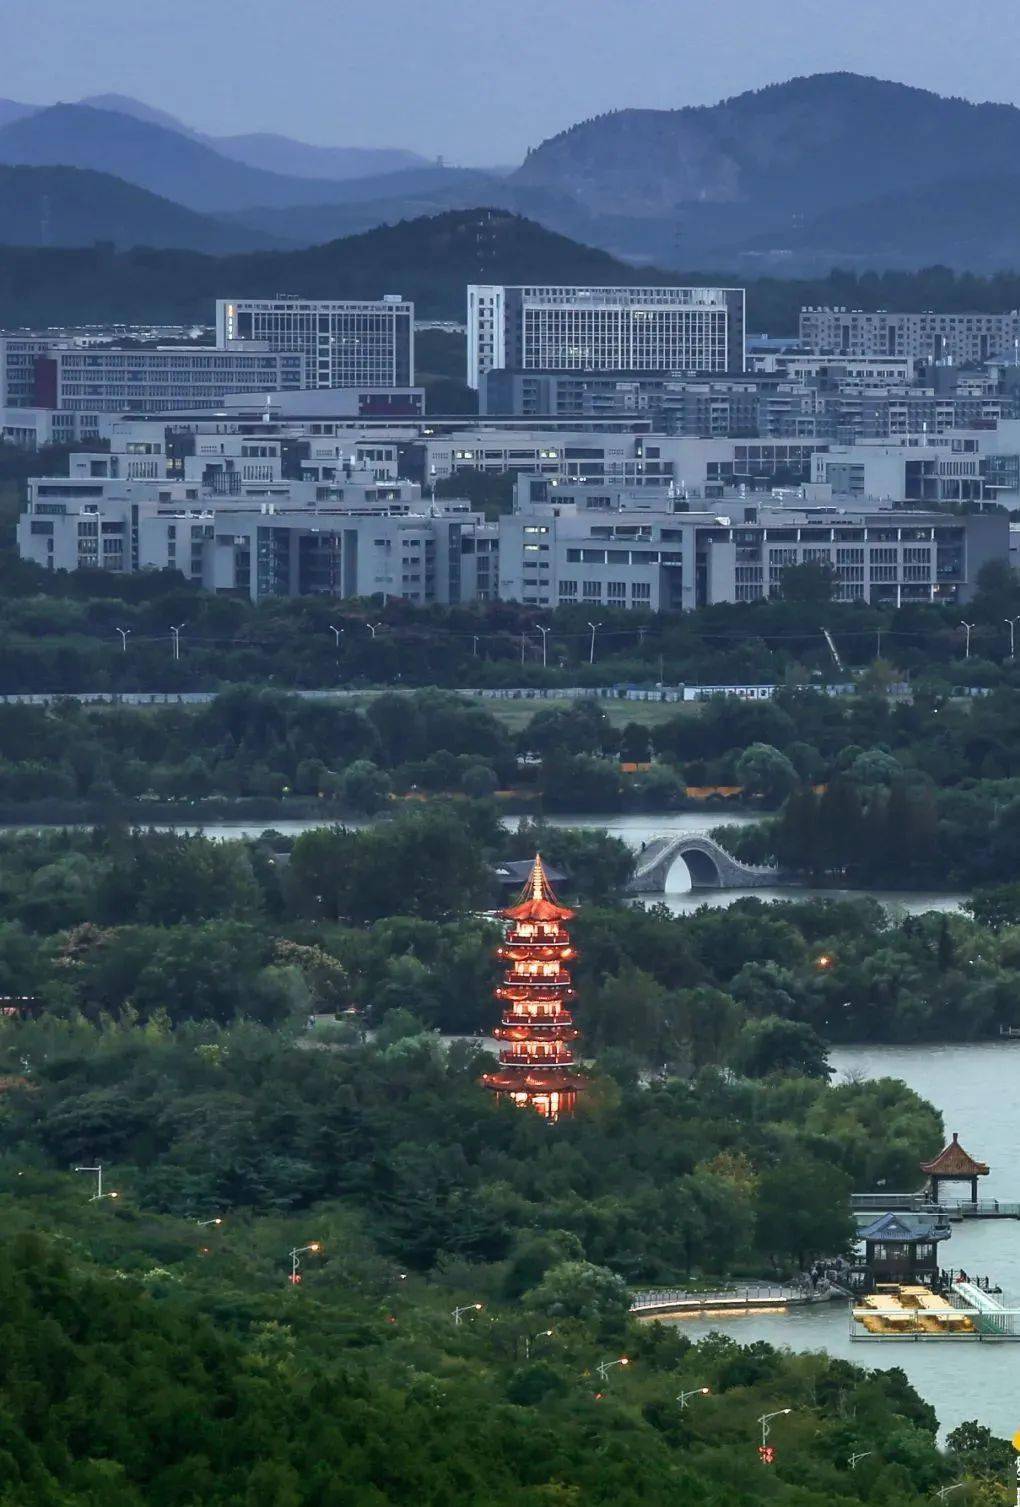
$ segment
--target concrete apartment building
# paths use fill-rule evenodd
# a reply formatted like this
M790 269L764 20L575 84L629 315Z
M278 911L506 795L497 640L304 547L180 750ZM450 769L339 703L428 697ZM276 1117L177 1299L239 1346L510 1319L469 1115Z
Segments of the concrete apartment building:
M110 452L72 454L67 477L32 477L17 534L20 555L49 570L102 569L123 573L149 569L175 569L206 589L258 599L269 595L396 596L419 605L493 599L498 587L498 530L461 500L424 502L419 484L397 478L397 447L372 437L354 443L349 435L309 435L292 425L249 425L196 419L183 429L161 421L119 420L109 426Z
M811 482L830 486L835 493L866 499L925 503L990 502L1013 508L1020 506L1020 420L1008 419L987 430L959 430L940 434L908 435L888 440L861 441L850 446L830 445L815 453L811 467Z
M216 344L226 350L237 350L251 341L273 352L299 353L308 362L309 378L306 385L313 388L410 387L414 382L414 304L393 293L378 300L316 300L282 293L273 299L219 298L216 303Z
M644 372L741 372L744 366L744 291L740 289L664 287L591 287L540 285L469 285L467 291L467 384L477 390L485 374L492 369L560 373L584 371L638 374Z
M719 602L751 601L779 592L784 568L810 560L830 564L837 574L837 600L895 603L969 600L982 564L1009 556L1009 521L1003 514L960 517L923 511L887 511L792 504L786 508L729 499L715 511L676 511L676 504L637 508L627 496L574 486L562 495L542 478L521 478L518 509L500 520L500 597L539 607L580 605L594 611L602 607L652 610L689 610Z
M392 418L422 416L425 393L413 385L414 347L413 304L391 295L375 301L312 301L290 298L217 302L216 345L122 346L113 341L42 332L0 336L0 433L9 442L29 446L78 438L98 432L98 415L219 411L231 396L284 399L301 391L330 389L346 394L346 411L353 416ZM73 422L60 416L81 415Z
M795 484L810 480L812 454L826 445L824 441L793 442L764 440L705 439L648 432L529 429L481 426L423 437L425 475L430 479L446 478L465 468L497 473L532 471L567 482L582 481L623 486L669 486L696 491L740 485Z
M52 347L35 359L34 406L63 412L156 414L182 407L204 410L219 409L228 393L255 395L278 390L298 390L308 385L307 360L300 354L260 351L225 351L202 347L177 347L129 350L98 346L84 349Z
M191 487L187 482L104 481L78 478L38 478L31 485L28 507L17 526L20 556L51 570L102 569L123 573L151 569L178 569L192 582L217 592L248 596L253 602L274 595L326 594L335 597L398 597L417 605L493 599L498 585L498 531L466 503L452 500L426 506L415 483L378 483L368 476L351 473L327 501L319 500L313 482L250 482L229 496Z
M896 356L916 361L979 363L1001 356L1011 358L1020 348L1020 311L998 314L965 313L951 314L929 311L922 313L868 312L840 307L803 307L799 323L800 344L817 355L860 357Z

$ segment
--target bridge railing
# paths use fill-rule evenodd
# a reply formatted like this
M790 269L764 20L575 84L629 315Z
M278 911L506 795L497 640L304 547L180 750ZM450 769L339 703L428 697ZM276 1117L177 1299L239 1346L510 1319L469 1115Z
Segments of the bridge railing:
M896 1212L912 1212L936 1207L924 1193L889 1192L891 1193L857 1194L851 1195L851 1209L855 1211Z
M712 1307L719 1304L736 1304L754 1301L788 1301L791 1297L799 1296L806 1290L804 1286L776 1284L760 1284L705 1293L673 1288L643 1291L632 1294L631 1312L638 1312L644 1309L676 1307Z

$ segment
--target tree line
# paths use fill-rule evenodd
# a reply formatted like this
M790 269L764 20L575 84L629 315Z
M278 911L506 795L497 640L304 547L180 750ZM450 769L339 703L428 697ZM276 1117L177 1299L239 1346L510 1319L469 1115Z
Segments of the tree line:
M35 996L45 1016L229 1023L247 1017L272 1027L301 1024L311 1015L351 1012L362 1028L377 1029L395 1009L427 1028L467 1036L487 1034L493 1025L497 929L487 911L504 902L491 865L540 850L567 873L567 894L579 899L577 976L586 1053L607 1059L625 1082L647 1067L687 1073L715 1065L760 1078L781 1070L825 1078L827 1042L978 1039L1015 1023L1020 905L1016 884L979 889L968 913L931 913L894 920L875 900L738 901L724 911L709 907L679 918L663 906L624 906L616 898L633 860L622 842L602 834L527 823L507 834L487 806L461 803L420 808L368 830L312 829L294 840L269 832L257 841L216 842L197 835L123 830L27 833L0 837L0 994Z

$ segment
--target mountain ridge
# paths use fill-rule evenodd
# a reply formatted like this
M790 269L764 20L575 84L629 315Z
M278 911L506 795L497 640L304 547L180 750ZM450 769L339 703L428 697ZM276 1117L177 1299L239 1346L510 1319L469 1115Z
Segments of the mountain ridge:
M0 163L0 243L18 246L80 247L104 241L122 249L138 246L219 254L286 247L286 238L268 231L201 214L109 174L74 167L9 165Z

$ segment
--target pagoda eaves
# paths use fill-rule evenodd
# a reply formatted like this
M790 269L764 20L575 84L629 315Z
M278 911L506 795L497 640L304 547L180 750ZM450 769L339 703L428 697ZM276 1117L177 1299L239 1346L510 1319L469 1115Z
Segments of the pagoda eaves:
M496 997L504 1002L502 1021L492 1034L502 1043L499 1053L499 1071L484 1075L482 1082L498 1096L534 1110L552 1121L573 1111L580 1085L571 1045L579 1036L566 1002L575 996L568 964L576 955L565 923L573 918L574 911L559 904L550 886L539 854L517 904L500 912L511 925L498 955L508 964Z

